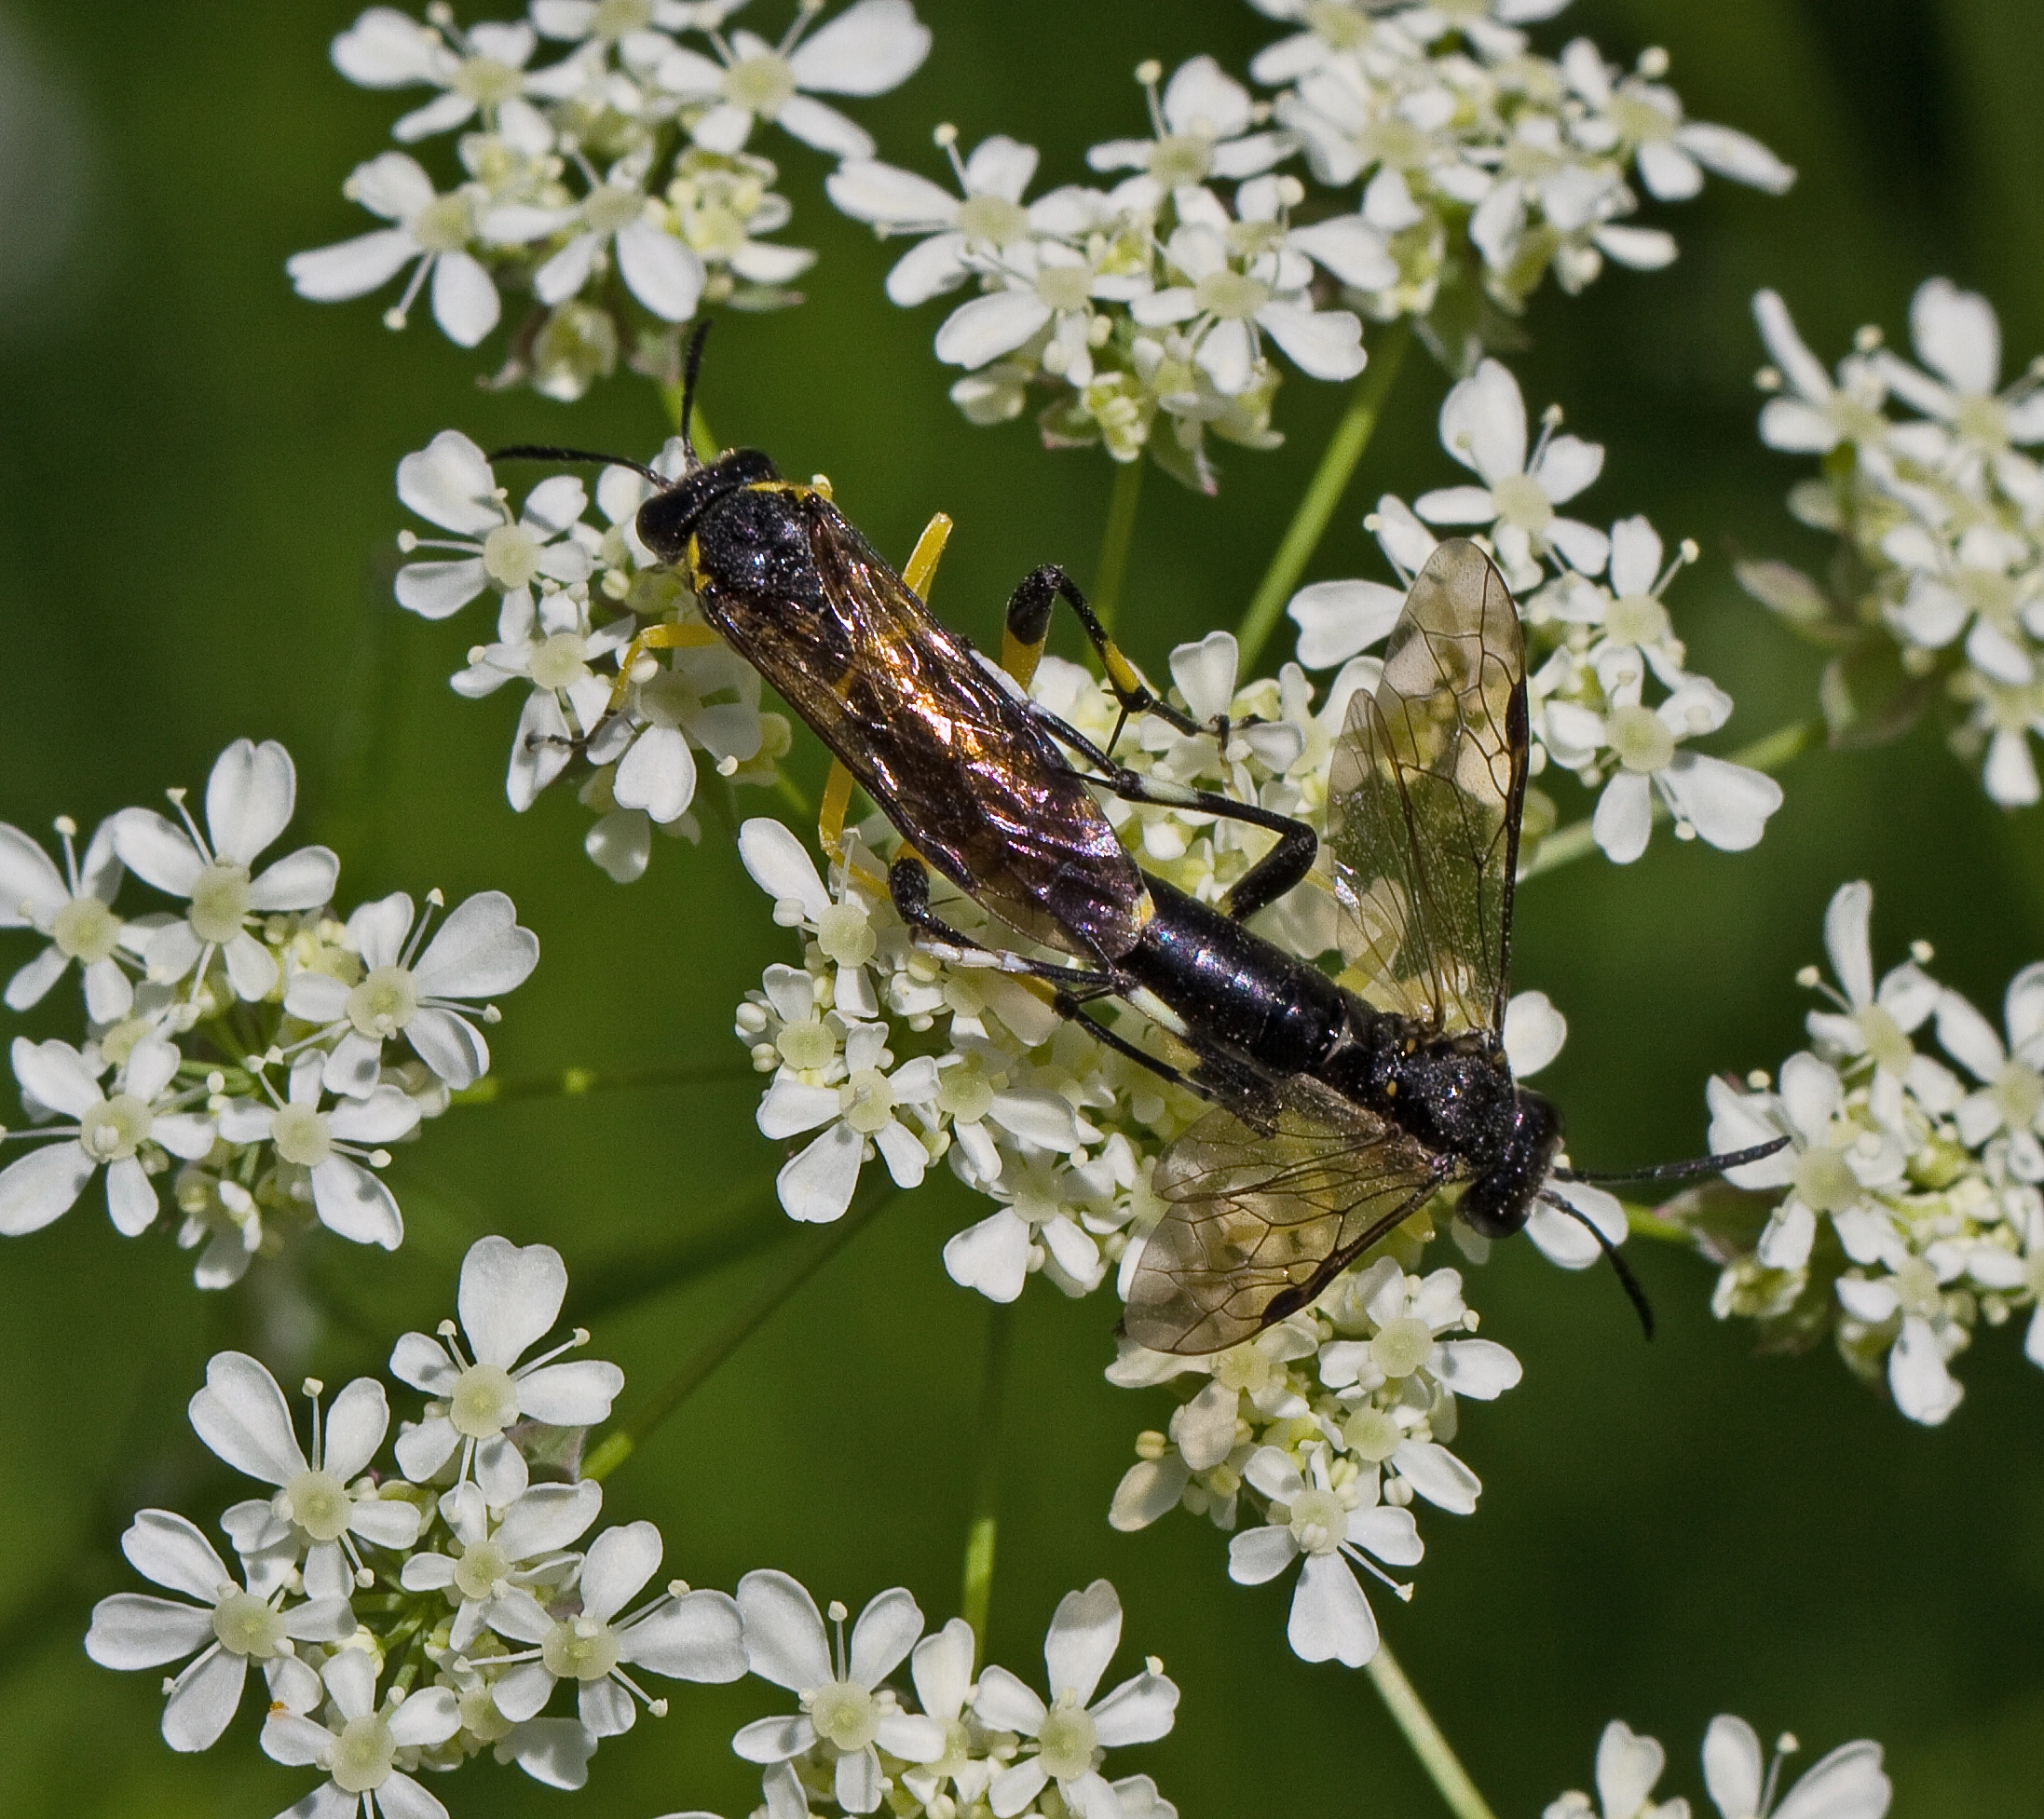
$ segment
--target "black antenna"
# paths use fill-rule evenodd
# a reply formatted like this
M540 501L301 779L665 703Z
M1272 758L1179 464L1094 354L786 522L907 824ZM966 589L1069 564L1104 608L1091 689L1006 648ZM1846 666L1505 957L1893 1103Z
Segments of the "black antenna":
M685 357L680 432L688 468L692 470L703 465L692 442L691 425L704 345L714 319L705 317L691 335Z
M1767 1143L1744 1149L1683 1161L1661 1164L1630 1171L1589 1173L1560 1168L1550 1171L1557 1179L1588 1184L1615 1184L1631 1182L1677 1180L1721 1173L1771 1157L1788 1145L1792 1139L1784 1135Z
M485 457L491 463L508 460L533 460L620 467L639 474L663 492L675 484L672 478L648 466L626 457L553 445L518 444L496 450Z
M1641 1322L1644 1337L1651 1341L1655 1336L1656 1324L1651 1306L1640 1283L1615 1245L1598 1225L1580 1210L1560 1197L1543 1190L1538 1196L1542 1201L1574 1219L1590 1232L1629 1298Z

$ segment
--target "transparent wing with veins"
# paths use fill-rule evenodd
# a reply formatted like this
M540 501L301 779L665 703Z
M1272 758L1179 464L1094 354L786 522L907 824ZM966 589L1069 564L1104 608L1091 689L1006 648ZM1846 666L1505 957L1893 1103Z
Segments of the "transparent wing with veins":
M1386 646L1382 680L1373 694L1355 697L1330 769L1328 840L1342 917L1342 943L1356 989L1371 1003L1444 1032L1500 1033L1506 997L1511 905L1528 759L1524 645L1517 608L1498 571L1474 542L1456 538L1439 545L1417 577Z

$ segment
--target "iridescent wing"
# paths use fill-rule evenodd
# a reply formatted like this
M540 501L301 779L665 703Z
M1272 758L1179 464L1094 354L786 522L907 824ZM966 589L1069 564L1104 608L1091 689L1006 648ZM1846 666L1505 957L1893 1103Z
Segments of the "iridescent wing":
M1421 1206L1448 1175L1440 1161L1399 1129L1304 1076L1279 1085L1273 1117L1253 1122L1231 1110L1212 1111L1178 1138L1159 1160L1152 1185L1170 1208L1148 1238L1131 1285L1123 1324L1127 1336L1152 1351L1193 1356L1231 1347L1312 1301L1349 1262Z
M1368 1001L1446 1032L1499 1033L1506 1000L1511 906L1528 760L1524 646L1518 611L1500 574L1475 542L1458 538L1439 545L1417 577L1387 643L1382 679L1373 695L1357 694L1332 759L1328 832L1345 954Z

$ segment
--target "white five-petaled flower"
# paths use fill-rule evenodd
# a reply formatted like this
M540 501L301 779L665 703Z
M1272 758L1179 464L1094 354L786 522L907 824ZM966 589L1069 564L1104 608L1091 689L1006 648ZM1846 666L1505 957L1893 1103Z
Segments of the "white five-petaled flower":
M593 563L586 547L565 534L580 519L588 500L581 481L571 475L552 476L531 490L521 515L513 520L484 452L467 436L451 430L439 433L426 449L408 455L398 464L397 489L401 500L416 514L459 536L458 539L418 539L408 532L400 536L400 549L444 549L460 552L455 559L409 563L398 572L395 591L399 604L429 619L445 618L489 588L505 597L505 612L515 612L514 627L534 623L532 590L542 578L566 587L589 578Z
M401 1752L420 1750L447 1741L461 1726L456 1694L446 1687L427 1687L403 1698L394 1690L379 1708L375 1701L376 1658L364 1649L344 1649L328 1660L321 1676L336 1718L334 1727L287 1710L272 1709L260 1737L264 1752L286 1766L317 1768L331 1777L277 1819L447 1819L444 1806L396 1763Z
M345 1097L327 1110L320 1110L325 1057L317 1052L301 1054L290 1070L287 1097L279 1098L266 1077L260 1079L271 1103L250 1099L229 1101L218 1115L221 1135L231 1144L271 1142L279 1161L306 1170L313 1211L321 1224L349 1241L396 1250L403 1240L402 1217L393 1194L365 1163L380 1168L388 1159L380 1147L409 1134L421 1116L419 1103L397 1085L375 1085L359 1097Z
M1359 319L1346 309L1315 310L1307 291L1314 256L1303 248L1288 246L1276 224L1275 183L1257 200L1271 234L1250 237L1247 258L1239 260L1232 246L1243 237L1206 191L1206 207L1186 206L1165 249L1166 262L1183 281L1135 300L1130 313L1143 326L1182 325L1179 332L1195 344L1194 361L1224 396L1238 395L1251 384L1260 354L1259 333L1267 333L1301 369L1315 378L1337 380L1355 376L1366 364ZM1326 256L1341 261L1344 253L1329 250Z
M190 901L185 916L155 930L143 951L151 977L170 982L193 972L195 995L215 952L222 954L228 981L237 997L252 1001L266 998L280 978L276 958L246 926L253 915L314 908L327 902L338 875L338 859L320 845L299 848L252 876L254 860L284 832L295 806L295 769L281 743L240 739L224 750L210 774L206 795L207 835L201 835L179 791L171 794L184 827L149 809L122 809L112 821L115 847L127 869L163 892Z
M167 1678L162 1733L173 1750L203 1751L219 1739L239 1704L250 1662L264 1666L273 1702L304 1710L319 1702L318 1676L293 1655L294 1642L341 1643L354 1633L357 1621L344 1598L328 1596L281 1608L282 1585L262 1594L238 1581L200 1530L181 1514L154 1509L140 1511L120 1543L128 1559L146 1579L198 1602L188 1603L145 1595L119 1594L96 1604L85 1646L89 1658L108 1668L137 1671L192 1657L175 1676Z
M1871 1106L1876 1120L1892 1129L1901 1127L1901 1093L1906 1090L1935 1114L1951 1111L1959 1095L1954 1077L1934 1059L1917 1053L1910 1038L1940 1007L1941 990L1914 957L1887 971L1875 984L1871 948L1872 886L1860 879L1840 886L1826 907L1824 943L1839 984L1833 989L1809 970L1800 982L1819 988L1837 1008L1833 1011L1811 1011L1806 1018L1809 1034L1846 1065L1870 1059L1875 1068Z
M2037 481L2007 459L2010 448L2044 441L2044 394L2035 362L2010 388L2000 391L2001 332L1992 305L1980 294L1963 291L1942 277L1933 277L1919 286L1909 307L1912 342L1928 373L1884 349L1874 356L1890 391L1930 421L1895 426L1889 434L1892 447L1931 468L1962 468L1968 459L1994 461L2006 488L2016 496L2035 499Z
M490 1019L492 1009L481 1002L515 988L531 973L538 958L538 936L517 924L515 905L506 893L489 890L466 899L450 913L427 944L428 916L415 920L412 898L402 891L360 907L347 918L346 943L362 961L363 975L353 986L323 971L299 971L287 984L284 1000L288 1014L321 1027L320 1040L337 1038L323 1062L323 1082L329 1090L361 1099L372 1094L379 1079L384 1043L401 1036L450 1089L465 1089L489 1070L488 1044L471 1018Z
M1092 352L1096 301L1125 301L1144 295L1151 286L1147 276L1101 269L1096 258L1055 238L1042 237L1012 242L997 254L983 255L986 269L1000 278L1000 287L959 306L938 329L933 345L938 360L973 370L1018 348L1048 326L1052 333L1043 350L1042 362L1070 385L1083 387L1092 378Z
M976 1689L972 1676L978 1648L970 1625L962 1618L953 1618L939 1631L921 1637L909 1657L911 1676L923 1715L944 1727L947 1740L945 1755L934 1760L914 1764L905 1769L902 1779L908 1791L929 1808L948 1780L958 1808L967 1811L984 1796L996 1765L984 1755L985 1731L977 1726L969 1708Z
M618 1366L597 1360L553 1362L590 1337L579 1327L559 1345L521 1364L520 1360L553 1328L566 1293L568 1275L559 1253L544 1243L522 1247L495 1235L476 1241L463 1260L457 1295L460 1332L468 1338L469 1357L454 1343L455 1324L443 1321L438 1339L416 1332L401 1337L390 1357L391 1374L433 1397L421 1422L402 1427L395 1450L400 1466L414 1481L425 1482L459 1448L463 1480L473 1474L493 1508L509 1505L527 1488L527 1464L506 1432L522 1419L560 1427L587 1427L606 1419L624 1379Z
M586 1478L570 1485L550 1484L532 1486L514 1500L493 1526L483 1490L472 1481L458 1483L443 1495L438 1507L451 1533L453 1552L410 1554L401 1570L401 1582L407 1591L443 1590L456 1609L447 1644L456 1651L466 1650L484 1628L489 1603L511 1586L528 1587L564 1578L578 1557L563 1552L587 1530L601 1512L601 1486Z
M2044 961L2023 968L2010 982L2004 999L2007 1046L1983 1016L1957 992L1942 989L1937 999L1937 1033L1941 1043L1982 1085L1960 1101L1954 1113L1961 1142L1975 1148L2000 1132L2008 1132L2010 1169L2018 1180L2033 1184L2044 1180Z
M1143 179L1127 193L1132 206L1153 209L1166 195L1197 189L1211 177L1226 180L1248 177L1268 170L1294 150L1297 141L1288 132L1252 131L1259 115L1247 90L1226 75L1213 58L1202 54L1179 66L1159 97L1160 65L1146 61L1137 73L1150 105L1153 136L1148 139L1111 141L1092 146L1086 156L1095 170L1130 170L1143 172Z
M398 120L392 128L393 138L407 143L462 126L481 114L484 125L536 144L547 144L552 136L543 117L523 99L533 80L525 70L538 44L534 28L524 21L481 22L454 34L450 16L443 30L432 29L389 7L371 7L334 41L330 53L337 70L359 86L383 89L430 84L443 92Z
M1786 395L1771 398L1761 413L1759 429L1762 441L1782 452L1824 454L1845 441L1862 450L1878 449L1893 428L1881 410L1888 389L1885 364L1863 353L1849 354L1841 363L1836 383L1802 340L1781 297L1771 290L1761 290L1752 298L1753 316L1774 366L1762 375L1770 389L1786 385Z
M305 1389L313 1405L313 1440L310 1457L296 1437L284 1394L266 1366L248 1354L225 1351L209 1361L206 1386L192 1397L188 1410L193 1428L204 1444L236 1470L278 1487L274 1497L238 1504L222 1517L222 1525L251 1568L251 1588L266 1592L297 1565L307 1598L343 1598L357 1585L373 1582L359 1552L359 1542L393 1550L408 1548L417 1537L423 1514L415 1502L379 1497L374 1486L359 1481L382 1444L389 1420L383 1387L373 1378L358 1378L344 1387L322 1416L318 1398L323 1386L309 1378Z
M466 348L477 346L497 323L502 306L490 271L467 249L476 237L476 193L469 184L440 195L423 168L408 155L388 151L350 173L343 194L395 224L331 246L293 254L285 265L296 292L313 301L346 301L377 289L409 264L415 268L398 303L384 314L387 327L402 329L416 294L430 273L434 319L452 342Z
M733 650L715 645L675 650L665 666L646 658L634 671L622 713L606 723L590 743L589 757L593 765L616 764L611 780L611 796L620 808L643 812L651 821L664 825L681 821L695 797L699 773L691 746L706 751L725 776L759 754L766 729L758 706L761 685L758 672Z
M1362 1666L1375 1654L1379 1638L1376 1622L1350 1563L1356 1562L1405 1596L1405 1589L1383 1574L1366 1555L1393 1566L1412 1566L1424 1552L1410 1510L1379 1505L1379 1472L1356 1470L1352 1461L1332 1461L1325 1446L1313 1448L1304 1473L1283 1448L1268 1445L1252 1455L1243 1472L1246 1481L1271 1502L1269 1523L1236 1534L1230 1545L1230 1576L1239 1583L1260 1584L1279 1575L1296 1557L1305 1556L1290 1606L1287 1638L1300 1659L1315 1662L1336 1658L1350 1666Z
M1700 192L1705 169L1775 195L1784 194L1793 183L1796 172L1751 136L1721 125L1685 120L1680 98L1667 86L1640 74L1613 80L1615 75L1588 39L1578 38L1564 48L1560 66L1571 88L1594 112L1572 125L1572 138L1589 150L1635 159L1644 187L1658 200L1683 200ZM1651 53L1642 61L1648 71L1665 69L1666 56Z
M1439 413L1439 440L1451 457L1478 473L1484 485L1441 488L1420 496L1412 509L1430 524L1489 525L1506 579L1514 589L1529 589L1541 578L1537 560L1553 550L1582 573L1594 575L1604 567L1610 549L1605 534L1586 523L1558 515L1555 509L1591 485L1602 468L1603 449L1570 435L1555 435L1547 424L1529 458L1525 405L1517 379L1500 362L1487 358L1473 375L1451 387Z
M618 273L632 294L653 314L670 322L685 322L694 316L708 275L700 255L670 229L671 215L646 193L646 158L636 154L615 163L600 180L592 172L587 195L561 209L517 203L488 211L482 220L482 230L491 240L512 246L565 233L566 243L540 265L532 277L533 292L541 302L556 307L582 291L606 253L615 258Z
M672 1581L639 1611L620 1615L661 1565L661 1541L653 1523L643 1521L602 1532L586 1551L578 1583L579 1608L558 1617L522 1587L509 1586L491 1601L485 1619L497 1634L529 1648L506 1659L507 1670L493 1689L497 1710L515 1723L531 1719L544 1707L558 1679L577 1684L579 1721L596 1737L620 1735L635 1722L634 1696L661 1717L667 1702L649 1696L625 1670L635 1665L668 1677L712 1684L735 1680L746 1671L746 1649L738 1607L729 1595Z
M917 18L909 0L861 0L814 32L808 31L823 6L805 3L778 46L743 30L714 40L721 61L687 48L673 48L655 68L655 81L696 113L687 125L693 143L713 152L734 153L743 148L756 119L770 120L805 143L839 158L871 158L875 146L868 133L837 110L812 98L819 93L873 97L895 88L920 67L929 51L933 34Z
M1031 238L1031 214L1020 199L1037 168L1038 149L998 134L983 141L966 159L958 156L955 129L939 129L938 142L949 157L962 196L956 196L918 174L870 159L847 160L825 180L826 192L840 212L873 224L881 235L912 234L927 236L897 262L886 278L887 295L897 305L908 307L957 288L976 269L974 259L995 255Z
M770 1086L756 1114L759 1130L769 1138L783 1139L825 1127L781 1168L776 1184L781 1202L791 1217L805 1222L833 1222L849 1208L870 1147L878 1149L897 1187L919 1186L930 1157L924 1139L896 1116L897 1108L913 1111L927 1129L934 1126L939 1076L934 1056L914 1056L889 1070L888 1025L879 1022L847 1022L841 1079L833 1084L811 1084L784 1070Z
M14 1134L42 1143L0 1172L0 1235L18 1236L49 1224L75 1204L98 1169L105 1168L108 1211L117 1231L135 1236L153 1223L160 1207L143 1146L152 1145L188 1161L204 1156L212 1146L212 1120L184 1107L191 1096L175 1089L180 1054L173 1044L153 1037L136 1042L106 1093L84 1055L59 1038L37 1044L17 1037L9 1055L25 1100L72 1122L46 1124Z
M907 1591L896 1587L872 1598L854 1623L848 1648L842 1629L846 1608L834 1602L829 1612L838 1633L835 1656L823 1617L809 1592L788 1574L758 1569L740 1580L736 1598L744 1622L745 1649L751 1672L799 1695L799 1713L757 1720L736 1732L731 1746L743 1758L760 1763L784 1762L824 1741L836 1750L835 1799L845 1811L859 1813L875 1812L885 1791L878 1748L907 1763L934 1763L947 1753L947 1727L938 1717L903 1713L883 1681L908 1655L923 1630L923 1615Z
M1036 1747L995 1773L988 1790L988 1803L998 1819L1020 1813L1053 1781L1068 1811L1083 1819L1117 1819L1121 1810L1116 1789L1099 1771L1106 1749L1157 1740L1172 1729L1179 1690L1156 1660L1096 1702L1094 1692L1119 1647L1123 1614L1118 1595L1109 1581L1097 1579L1083 1591L1069 1593L1060 1602L1045 1637L1044 1655L1051 1698L1048 1704L1017 1676L998 1665L984 1670L973 1701L974 1713L987 1728L1015 1732Z
M101 822L87 846L82 864L75 850L76 825L68 816L55 822L63 849L64 868L61 873L39 845L13 826L0 822L0 929L29 928L48 938L49 945L16 971L7 984L4 1001L11 1011L25 1011L39 1003L75 959L83 973L88 1017L95 1023L111 1023L126 1016L133 1000L130 983L117 957L127 930L111 907L124 872L114 844L112 821Z

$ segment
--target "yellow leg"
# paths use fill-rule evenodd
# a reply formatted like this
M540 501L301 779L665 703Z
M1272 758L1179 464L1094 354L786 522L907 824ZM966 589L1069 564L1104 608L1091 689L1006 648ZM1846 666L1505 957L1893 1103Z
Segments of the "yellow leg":
M929 586L953 527L953 521L945 513L937 512L931 518L903 570L903 577L912 590L927 604Z
M639 658L647 652L658 649L707 647L722 642L714 631L703 625L664 622L647 627L634 637L620 658L618 678L611 694L608 709L613 713L621 705Z

